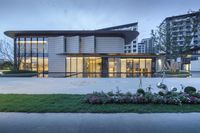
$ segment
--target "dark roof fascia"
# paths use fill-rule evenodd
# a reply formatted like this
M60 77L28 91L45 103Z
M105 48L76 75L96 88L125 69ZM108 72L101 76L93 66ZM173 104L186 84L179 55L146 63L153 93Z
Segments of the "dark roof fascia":
M9 37L13 38L19 36L46 36L44 35L49 36L54 36L69 35L73 35L71 36L78 35L86 35L84 36L91 35L112 35L110 34L114 35L118 35L122 34L128 31L102 31L86 30L65 30L67 31L63 30L26 30L28 31L24 30L26 31L5 31L4 34Z
M56 30L41 31L37 30L33 30L29 31L7 31L3 33L9 37L13 38L23 36L41 36L45 37L45 36L49 37L54 36L90 36L94 35L95 36L116 37L121 37L125 39L127 44L128 43L129 43L136 38L139 34L139 32L135 31L128 31L124 30L116 31L104 31L86 30L74 30L72 31Z
M109 27L107 28L97 29L97 31L108 30L110 30L122 28L133 26L139 25L138 24L138 22L134 22L136 23L132 23L121 25Z

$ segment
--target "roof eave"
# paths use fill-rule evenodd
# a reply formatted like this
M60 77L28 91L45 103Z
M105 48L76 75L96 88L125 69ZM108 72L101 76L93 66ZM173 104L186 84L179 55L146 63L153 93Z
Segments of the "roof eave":
M139 34L139 32L135 31L122 31L124 30L116 31L92 31L94 30L90 31L89 30L85 31L66 31L58 30L60 31L56 30L37 31L31 30L33 31L5 31L4 34L9 37L14 38L18 36L55 36L70 35L74 36L75 35L89 35L87 36L92 35L100 35L104 36L102 35L108 36L108 35L112 36L111 35L120 37L124 37L126 41L126 43L129 43L135 39Z

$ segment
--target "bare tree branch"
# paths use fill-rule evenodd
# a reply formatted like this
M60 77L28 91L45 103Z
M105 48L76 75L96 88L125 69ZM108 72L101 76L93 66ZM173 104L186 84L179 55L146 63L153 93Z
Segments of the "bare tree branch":
M1 38L0 43L0 56L7 60L13 64L14 64L14 49L12 44L5 40L2 40Z

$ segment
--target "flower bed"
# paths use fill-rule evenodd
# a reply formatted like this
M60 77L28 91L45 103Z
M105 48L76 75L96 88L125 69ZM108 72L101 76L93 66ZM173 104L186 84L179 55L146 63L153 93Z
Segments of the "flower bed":
M143 89L138 89L137 93L133 94L129 92L125 93L121 93L119 90L116 92L110 92L106 93L102 92L95 92L91 94L87 94L85 98L85 102L87 103L94 104L113 104L111 103L118 104L172 104L176 105L187 104L200 104L200 92L196 93L196 88L195 91L193 87L186 87L185 90L187 92L179 92L171 91L167 91L167 93L164 93L161 91L158 93L145 92ZM187 91L191 89L191 91Z

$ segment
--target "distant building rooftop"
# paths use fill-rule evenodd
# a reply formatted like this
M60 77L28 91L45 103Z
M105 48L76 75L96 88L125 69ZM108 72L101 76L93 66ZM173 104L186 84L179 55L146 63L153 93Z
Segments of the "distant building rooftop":
M195 11L197 12L188 13L186 14L173 16L165 18L165 20L169 20L182 18L194 16L199 14L200 16L200 11Z

